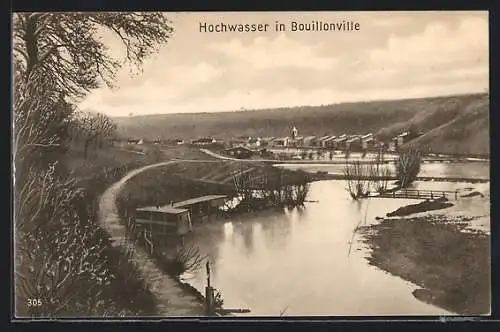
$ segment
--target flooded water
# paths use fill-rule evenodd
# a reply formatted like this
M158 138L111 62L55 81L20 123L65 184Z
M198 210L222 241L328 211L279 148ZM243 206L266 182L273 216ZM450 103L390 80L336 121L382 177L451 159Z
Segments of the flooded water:
M464 163L423 163L421 166L421 170L418 176L425 177L439 177L444 178L444 177L467 178L484 178L486 179L490 177L490 164L486 162L472 162L468 163L462 162ZM344 165L340 164L310 164L306 165L302 164L281 164L276 166L294 170L299 169L303 169L310 172L325 171L331 174L343 174ZM384 165L389 168L393 175L395 171L395 165L393 164Z
M359 223L375 223L375 216L383 216L399 207L417 201L400 199L367 199L360 202L352 201L345 190L343 181L321 181L312 183L309 200L318 202L307 203L305 208L282 212L267 212L233 218L229 220L207 224L197 227L191 239L210 260L212 268L212 285L221 291L225 308L249 308L252 316L277 316L284 311L285 316L304 315L328 316L345 315L351 316L404 315L433 315L450 314L443 310L421 302L414 298L411 292L418 287L368 264L365 258L368 254L361 242L361 235L353 233ZM189 282L202 293L206 284L206 269L201 269Z

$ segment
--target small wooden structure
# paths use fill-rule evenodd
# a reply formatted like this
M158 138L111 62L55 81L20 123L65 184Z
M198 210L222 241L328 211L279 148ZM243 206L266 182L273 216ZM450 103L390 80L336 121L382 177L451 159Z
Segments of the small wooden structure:
M179 235L185 235L191 228L189 211L186 209L176 208L170 205L159 207L145 207L136 209L135 222L139 224L147 225L159 234L167 233L168 231L170 234L172 229L176 229Z
M385 198L394 198L417 199L430 199L447 198L451 198L457 200L458 198L458 190L454 191L430 190L403 189L398 191L386 192L372 197Z
M175 203L171 206L178 209L184 209L188 211L191 219L194 222L204 222L209 221L211 217L219 211L219 207L222 207L225 203L226 195L208 195L204 196L198 197Z
M176 208L170 205L160 207L145 207L136 209L135 214L135 223L143 228L145 240L152 254L157 247L162 247L166 245L167 235L177 235L183 237L192 230L191 219L189 214L189 210L185 209Z
M192 220L198 222L208 222L215 212L218 212L218 208L224 205L225 201L226 195L208 195L206 196L198 197L175 203L173 202L169 205L153 207L144 207L136 209L135 214L135 224L143 229L144 237L151 253L155 252L155 248L166 246L167 236L178 235L181 239L181 243L184 243L184 236L188 234L192 229Z

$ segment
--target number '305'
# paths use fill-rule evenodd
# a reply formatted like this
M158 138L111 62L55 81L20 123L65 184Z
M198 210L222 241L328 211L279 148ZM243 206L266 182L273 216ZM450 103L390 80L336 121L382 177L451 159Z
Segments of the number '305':
M41 299L28 299L27 302L28 307L35 307L42 306L42 302Z

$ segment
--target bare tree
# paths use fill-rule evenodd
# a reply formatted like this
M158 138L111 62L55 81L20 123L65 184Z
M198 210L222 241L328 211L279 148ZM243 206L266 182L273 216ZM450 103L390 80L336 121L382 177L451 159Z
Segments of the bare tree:
M50 316L60 316L68 313L93 314L104 304L107 309L113 306L100 298L104 286L114 277L108 272L107 259L101 254L107 245L100 228L90 222L93 215L89 214L88 200L83 198L83 193L72 180L62 180L55 172L55 160L48 160L49 151L63 147L68 133L76 130L72 121L73 108L72 103L103 83L111 85L115 74L122 63L109 55L108 50L99 37L100 29L112 30L123 42L129 63L140 65L144 59L168 39L172 30L163 14L153 13L15 13L13 17L14 79L14 134L15 192L14 196L16 288L16 309L26 310L26 300L31 298L42 300L44 305L27 314Z
M117 127L117 126L110 117L105 115L101 113L97 113L96 117L95 115L95 120L97 128L97 137L96 144L98 148L101 148L103 144L104 139L108 138L113 135L115 131Z
M78 110L73 117L73 122L76 129L76 135L83 137L84 147L84 157L87 158L88 150L92 142L96 148L101 148L104 140L112 135L115 131L117 126L111 119L111 118L101 113L83 112Z
M344 167L344 176L346 180L347 184L346 189L354 200L367 196L369 194L370 184L370 169L366 167L359 161L354 161L351 163L346 163Z
M159 46L167 41L173 30L170 26L170 21L161 13L146 12L116 13L77 13L15 13L13 17L13 49L24 80L28 80L32 72L36 70L42 72L49 81L53 82L57 91L65 92L68 97L81 98L89 91L96 88L103 82L111 87L117 71L126 60L138 69L145 58L157 50ZM110 31L119 37L125 49L126 57L123 62L111 56L107 47L102 42L98 35L104 30Z
M420 171L421 163L421 151L414 149L408 149L401 152L396 163L396 176L400 187L405 188L409 186L413 181L415 181Z

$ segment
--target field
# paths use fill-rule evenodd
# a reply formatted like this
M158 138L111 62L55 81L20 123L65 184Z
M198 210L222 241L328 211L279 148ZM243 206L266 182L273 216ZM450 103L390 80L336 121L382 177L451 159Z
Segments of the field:
M181 159L214 159L198 150L182 146L177 147L161 148L153 145L135 146L107 146L100 149L89 149L87 158L84 158L83 147L76 145L71 145L67 152L63 156L63 165L72 175L79 179L88 177L94 175L106 168L114 168L126 165L145 165L176 158Z
M372 132L383 138L390 137L406 129L411 125L425 133L413 145L424 146L437 153L489 155L489 94L472 94L467 95L401 100L347 103L319 106L306 106L302 107L214 113L151 115L115 118L121 136L151 139L162 138L179 138L188 139L206 136L212 136L223 139L244 135L253 136L288 136L293 125L298 126L299 135L348 134L355 134Z

